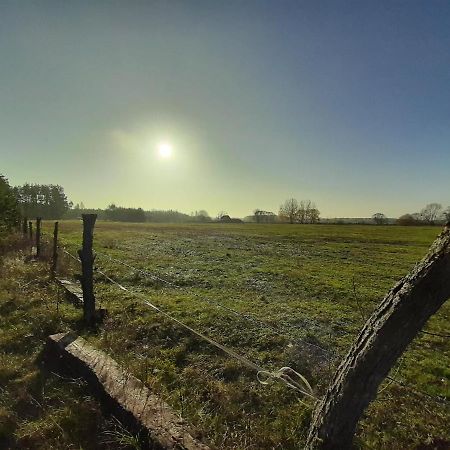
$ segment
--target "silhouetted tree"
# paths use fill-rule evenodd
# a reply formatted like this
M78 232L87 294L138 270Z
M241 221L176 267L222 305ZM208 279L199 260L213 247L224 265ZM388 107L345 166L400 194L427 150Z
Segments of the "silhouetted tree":
M285 201L280 207L279 216L281 220L288 221L292 224L296 222L304 224L305 223L316 223L319 221L320 213L315 204L310 200L303 200L299 203L296 199L292 198Z
M421 215L424 221L426 221L428 224L433 225L438 218L442 210L442 205L438 203L430 203L425 206L421 211Z
M62 217L72 204L69 202L62 186L58 185L51 185L29 184L27 183L22 186L15 187L14 191L19 203L20 208L23 216L30 217L41 217L45 219L58 219Z
M408 226L421 224L420 223L420 220L416 219L418 218L411 214L404 214L397 219L397 223L400 225Z
M145 222L146 218L145 213L142 208L130 208L118 207L114 204L112 204L105 210L105 215L107 220L115 221L130 222Z
M20 220L20 217L18 203L13 188L9 184L7 178L0 174L0 230L5 227L8 231L14 226L18 224Z
M279 214L280 220L288 221L292 224L298 220L299 209L299 205L297 200L293 198L289 198L280 207Z
M450 221L450 207L449 205L443 213L443 216L445 221L448 222Z
M315 206L313 203L314 206L308 211L308 215L307 215L309 223L313 223L311 224L317 223L320 219L320 212Z
M255 209L253 214L254 220L257 223L274 223L276 219L276 215L272 212L268 211L264 211L259 209Z
M380 212L373 214L372 219L373 220L375 224L380 225L384 224L388 221L387 220L386 216L382 213L378 213Z

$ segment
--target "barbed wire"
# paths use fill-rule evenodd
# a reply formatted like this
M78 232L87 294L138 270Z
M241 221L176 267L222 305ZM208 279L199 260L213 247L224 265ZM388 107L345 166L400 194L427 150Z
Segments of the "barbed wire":
M300 392L304 395L315 400L319 399L315 396L311 386L305 377L290 367L283 367L275 371L269 371L231 349L221 344L176 318L149 301L145 294L129 289L114 280L96 267L96 271L107 278L111 282L124 291L136 297L145 298L144 303L160 314L176 323L202 339L240 362L257 373L257 380L264 385L268 385L267 381L262 379L263 376L281 381L289 387L294 389ZM300 380L302 384L294 380L292 376L296 376Z
M450 338L450 335L446 334L443 334L421 330L420 332L424 334L425 334L438 337L445 338Z
M419 396L423 396L441 405L449 407L450 402L442 397L432 395L416 387L390 376L386 376L390 383L379 392L383 391L393 383L414 394ZM131 269L178 289L187 290L187 289L177 284L164 279L146 270L135 267L123 261L100 252L96 252L96 255L100 255ZM218 302L211 300L211 303L216 306L221 307L241 317L261 324L270 329L274 328L269 324L253 316L241 313ZM258 373L275 378L280 378L273 372L267 371L253 363L246 358L236 353L239 357L247 360L249 364L246 365L253 368L258 367L257 376L258 380L264 384L266 383L260 379ZM133 294L137 296L145 296L145 294L134 292L119 283L100 270L96 266L96 271L103 275L107 280L116 285L122 290ZM328 354L332 354L336 356L336 353L298 338L296 340L320 349ZM61 247L64 253L76 261L81 262L79 258L67 251L65 247ZM168 316L189 330L190 327L181 322L164 312ZM426 334L436 335L442 337L448 336L430 332L420 331ZM206 301L209 300L191 291L188 291ZM217 348L221 348L222 344L217 343L213 341ZM286 337L291 337L280 333L276 330L278 335ZM209 342L209 337L199 334ZM297 372L290 368L281 368L288 369L301 376ZM159 308L154 305L147 302L153 308ZM192 329L195 334L199 333ZM158 310L163 313L160 309Z
M171 287L187 292L198 299L218 308L221 308L243 319L254 323L262 328L268 329L274 334L280 337L288 338L293 341L300 344L304 344L324 352L327 356L328 361L334 361L338 356L336 352L293 335L291 333L284 329L280 332L279 328L272 325L251 314L246 313L242 313L216 300L213 300L203 295L198 294L192 290L173 282L164 279L146 270L135 267L123 261L101 252L96 252L96 254L123 265L128 268L155 280L159 281Z

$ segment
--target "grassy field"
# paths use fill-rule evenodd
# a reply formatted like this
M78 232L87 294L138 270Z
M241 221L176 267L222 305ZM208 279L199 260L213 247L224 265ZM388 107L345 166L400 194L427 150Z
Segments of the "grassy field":
M344 354L366 319L385 294L424 255L440 229L431 227L338 226L222 224L186 225L125 224L99 222L96 226L94 244L98 254L97 267L132 292L125 292L99 274L95 277L98 304L108 309L108 318L97 331L83 334L91 342L107 351L155 390L194 425L198 435L219 448L259 449L288 449L302 447L308 427L313 403L285 385L274 382L264 386L258 382L255 372L211 346L174 322L156 313L144 303L144 297L178 319L230 348L268 370L289 366L306 376L318 396L323 393L339 355ZM421 334L411 345L393 372L396 378L420 391L420 395L395 384L386 385L361 422L357 435L357 445L362 448L448 448L450 408L429 398L426 394L450 400L450 339ZM56 318L42 334L78 327L79 312L66 305L59 305ZM81 223L77 221L60 222L61 241L74 254L81 244ZM448 334L450 305L445 305L426 327L428 331ZM69 275L78 272L77 263L65 257L59 271ZM10 325L1 331L0 351L8 352ZM50 305L56 305L54 287L42 286ZM148 276L110 259L120 260L154 275ZM44 269L37 264L35 277L42 278ZM16 334L27 333L25 325L21 325ZM49 235L51 230L49 222L43 228ZM22 428L19 420L14 433ZM15 276L12 268L6 275Z

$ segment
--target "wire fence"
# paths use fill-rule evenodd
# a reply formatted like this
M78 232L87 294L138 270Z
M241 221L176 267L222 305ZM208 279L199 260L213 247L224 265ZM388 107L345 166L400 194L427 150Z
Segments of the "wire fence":
M339 356L335 351L328 349L295 336L288 330L282 327L276 327L251 314L240 312L220 302L201 295L161 276L153 272L136 267L124 261L101 252L96 252L96 256L102 257L108 260L122 265L153 280L175 289L184 291L200 300L227 311L243 320L251 322L263 329L271 331L275 335L282 337L287 337L298 344L305 345L315 349L321 351L331 366ZM311 387L306 379L291 368L284 367L275 372L268 371L244 357L231 350L190 327L145 299L145 304L172 320L223 351L256 371L259 381L266 384L260 377L263 374L269 377L279 379L289 386L295 388L307 396L315 398ZM408 383L401 381L394 377L388 376L389 383L381 390L385 390L390 384L395 383L413 394L425 397L439 403L448 406L450 402L442 397L434 396ZM120 289L136 296L145 297L145 294L131 290L118 282L97 267L96 271ZM41 230L41 242L46 250L50 248L52 236ZM80 259L68 251L65 247L60 245L59 250L74 261L80 264ZM450 338L449 334L438 333L421 330L422 334L428 335L445 339ZM290 377L289 374L299 377L300 383Z
M312 399L318 400L308 380L301 374L290 367L282 367L275 371L271 371L245 357L228 347L207 336L203 333L197 330L183 322L148 300L147 295L128 288L124 286L112 278L103 271L96 267L97 272L120 289L134 296L142 299L144 303L158 313L169 319L200 338L256 372L257 380L263 385L268 385L268 379L279 380L287 386ZM79 258L69 252L64 247L61 251L73 260L80 262Z
M149 278L162 283L170 287L189 294L199 300L207 303L213 306L224 310L234 315L242 320L250 322L261 329L268 330L274 335L284 338L288 338L294 343L301 345L305 345L323 353L329 361L335 361L338 357L337 353L320 345L313 343L294 335L291 330L287 330L283 325L276 327L254 315L249 313L243 313L226 305L219 301L197 293L194 290L165 279L153 272L138 268L116 258L113 258L106 254L101 252L96 252L96 254L104 258L122 265Z
M267 384L266 378L278 379L290 387L295 389L307 397L317 399L316 395L305 377L289 367L284 367L276 371L267 370L260 365L241 355L212 339L169 314L158 306L148 301L147 295L125 286L107 274L105 269L97 267L96 271L107 280L121 290L144 300L145 304L157 312L165 316L227 354L257 372L258 381L263 384ZM127 262L101 252L96 252L96 257L119 264L145 276L166 286L188 293L194 297L213 306L224 310L243 320L250 322L262 329L267 330L277 336L288 338L300 345L305 345L322 352L323 357L328 361L330 369L339 357L338 352L307 341L295 336L290 332L282 327L275 327L254 315L241 312L218 301L197 293L191 289L164 278L159 274L133 266ZM444 397L432 395L412 384L401 380L397 378L399 366L394 376L386 376L388 382L379 392L383 391L392 384L396 384L411 394L434 402L442 406L450 407L450 402ZM79 258L68 251L65 247L61 247L62 252L74 261L80 262ZM422 331L423 334L444 338L450 337L445 334Z

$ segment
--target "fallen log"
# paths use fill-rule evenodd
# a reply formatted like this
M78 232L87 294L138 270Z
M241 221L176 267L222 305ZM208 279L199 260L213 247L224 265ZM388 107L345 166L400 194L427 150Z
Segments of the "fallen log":
M164 449L209 450L207 446L192 436L185 421L178 416L169 406L139 380L124 369L113 359L102 351L96 349L90 345L82 338L73 333L64 333L49 336L44 353L44 360L46 364L72 378L81 378L85 379L91 391L100 400L107 410L121 421L128 429L139 435L141 443L144 448Z
M56 281L58 285L62 287L65 293L67 299L77 307L81 307L83 304L83 295L80 283L75 283L67 279L57 278Z

